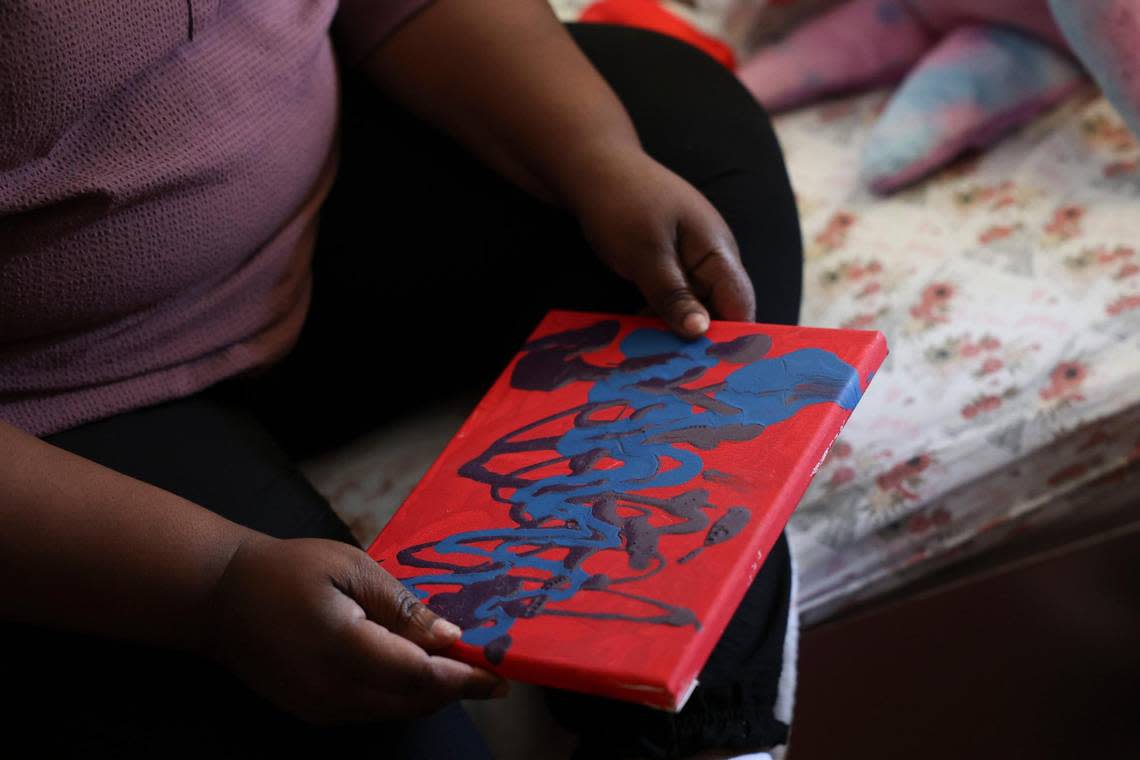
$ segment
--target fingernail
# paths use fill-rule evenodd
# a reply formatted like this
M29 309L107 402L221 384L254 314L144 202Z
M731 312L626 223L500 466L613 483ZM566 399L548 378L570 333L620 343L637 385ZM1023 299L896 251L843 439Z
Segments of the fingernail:
M709 328L709 320L707 316L699 312L692 312L685 317L683 323L683 328L688 334L697 335L702 334Z
M433 624L431 629L433 634L442 638L449 639L458 639L462 634L462 630L456 625L442 618L437 618Z

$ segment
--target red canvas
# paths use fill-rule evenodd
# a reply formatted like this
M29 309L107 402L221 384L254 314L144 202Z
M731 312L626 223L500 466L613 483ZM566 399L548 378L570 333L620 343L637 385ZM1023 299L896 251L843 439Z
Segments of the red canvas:
M887 350L881 333L714 322L705 337L691 342L672 336L659 320L557 311L549 313L371 547L369 553L436 611L464 628L463 639L448 654L513 679L678 709L757 571Z

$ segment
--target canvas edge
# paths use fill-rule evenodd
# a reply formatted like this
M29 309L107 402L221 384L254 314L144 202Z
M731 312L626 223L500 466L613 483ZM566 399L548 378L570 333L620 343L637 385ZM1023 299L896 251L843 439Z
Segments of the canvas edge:
M855 409L846 410L836 406L828 413L828 420L839 416L840 420L833 433L825 433L823 425L811 441L812 449L819 452L812 467L797 483L793 478L786 481L773 503L787 504L783 509L770 511L761 518L763 523L756 532L755 543L740 558L732 569L733 573L743 571L747 576L747 582L738 586L738 594L727 584L721 587L720 593L736 596L729 605L727 598L721 598L713 605L714 609L732 611L719 613L722 619L713 624L705 623L711 632L697 637L697 642L678 661L668 680L671 692L678 696L676 710L680 710L695 688L697 676L706 663L748 588L759 572L768 554L802 499L831 447L838 438ZM860 399L889 352L885 336L879 331L845 331L869 334L865 348L853 364L856 374L855 380L860 386ZM831 328L786 326L802 330L836 332ZM748 566L743 563L753 557Z

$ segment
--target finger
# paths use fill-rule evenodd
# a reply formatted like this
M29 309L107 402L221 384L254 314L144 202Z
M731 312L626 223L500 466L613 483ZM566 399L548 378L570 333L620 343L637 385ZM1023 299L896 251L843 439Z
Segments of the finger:
M482 669L449 658L430 655L410 641L365 619L351 625L346 633L344 645L350 671L362 686L406 698L415 704L424 703L436 705L462 698L488 698L505 694L506 684L502 679Z
M706 333L709 323L708 312L694 293L680 266L676 253L669 247L649 256L641 257L642 264L639 270L634 273L633 280L654 312L667 322L672 330L683 337L694 338Z
M733 235L711 207L707 214L693 215L683 220L678 235L678 249L684 271L693 289L718 318L731 321L753 321L755 317L755 297L752 282L741 262Z
M441 618L429 609L405 586L381 568L366 554L360 551L360 557L346 574L343 590L359 604L369 619L425 649L436 650L452 645L462 633L458 626Z
M408 692L403 692L366 686L353 687L350 692L358 694L359 704L366 709L371 709L383 716L399 718L408 718L417 717L432 713L459 699L475 700L495 699L505 697L509 691L508 682L500 679L494 687L488 688L482 685L478 688L468 688L457 693L451 690L433 689L424 689Z

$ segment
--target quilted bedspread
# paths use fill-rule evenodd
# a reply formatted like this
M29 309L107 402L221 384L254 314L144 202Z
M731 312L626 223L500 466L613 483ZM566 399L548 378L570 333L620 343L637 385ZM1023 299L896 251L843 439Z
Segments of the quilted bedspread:
M824 464L788 529L799 558L801 613L815 619L854 599L868 596L1038 520L1051 519L1082 504L1082 488L1124 477L1140 453L1140 148L1105 100L1092 89L981 155L962 161L913 190L885 199L864 191L856 176L859 152L886 94L879 93L835 101L776 119L801 212L805 241L805 300L800 321L809 325L882 329L893 352ZM1099 490L1098 509L1107 498L1139 500L1136 488Z

